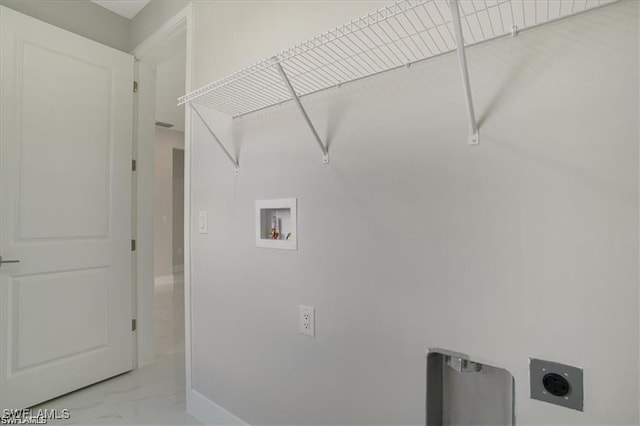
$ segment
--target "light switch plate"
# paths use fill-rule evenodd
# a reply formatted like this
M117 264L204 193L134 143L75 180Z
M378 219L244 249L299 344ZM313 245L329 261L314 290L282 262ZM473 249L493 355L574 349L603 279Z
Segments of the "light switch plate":
M208 216L206 211L200 211L199 214L198 229L200 234L207 234L208 232Z
M530 386L531 398L572 409L583 412L583 369L559 363L532 358L530 358Z

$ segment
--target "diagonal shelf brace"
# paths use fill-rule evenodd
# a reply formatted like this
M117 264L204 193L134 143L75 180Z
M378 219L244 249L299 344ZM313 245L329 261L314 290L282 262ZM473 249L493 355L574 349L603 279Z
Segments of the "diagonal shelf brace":
M455 36L461 74L465 93L470 125L470 134L468 144L471 145L477 145L479 142L479 130L475 114L471 90L469 75L466 58L464 40L462 30L458 0L449 0L449 5L451 12Z
M229 159L233 164L235 168L235 173L239 175L239 164L237 160L233 157L208 124L194 105L193 105L191 101L188 101L188 104L205 126L213 138L217 143Z
M299 98L294 89L280 63L276 57L272 57L272 61L279 72L292 97L311 131L323 154L323 159L322 164L329 164L329 155L328 150L325 145L322 141L312 123L304 108L301 103Z

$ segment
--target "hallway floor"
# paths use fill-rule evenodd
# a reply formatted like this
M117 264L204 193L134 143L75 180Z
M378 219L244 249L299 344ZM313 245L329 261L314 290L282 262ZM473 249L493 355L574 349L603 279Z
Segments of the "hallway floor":
M183 280L177 276L175 285L156 289L156 307L155 318L158 358L155 362L147 366L88 387L45 403L33 409L69 409L71 419L63 421L50 421L50 424L105 425L196 425L201 424L186 413L185 380Z
M156 349L156 353L158 357L183 353L185 344L184 337L185 319L184 308L184 275L181 271L174 275L174 285L160 285L155 287L155 308L154 313Z

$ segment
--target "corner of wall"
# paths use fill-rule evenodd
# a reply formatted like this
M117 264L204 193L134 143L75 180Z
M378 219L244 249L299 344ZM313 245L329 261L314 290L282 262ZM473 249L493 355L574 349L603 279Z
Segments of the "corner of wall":
M195 390L188 390L187 397L187 412L197 420L206 425L248 425L248 424L222 407L207 398Z

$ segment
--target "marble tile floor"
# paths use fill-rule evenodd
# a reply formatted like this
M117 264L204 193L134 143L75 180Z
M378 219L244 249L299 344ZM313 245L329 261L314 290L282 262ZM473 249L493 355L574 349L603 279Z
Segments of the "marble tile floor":
M196 425L201 424L186 412L184 357L184 321L183 288L182 280L178 278L174 286L156 290L156 337L158 358L154 363L137 370L118 376L47 402L32 409L69 409L71 419L65 420L49 421L53 425Z
M174 285L155 286L155 310L154 312L156 349L156 353L158 357L179 353L184 351L184 329L185 325L184 320L185 316L184 311L184 278L183 273L178 273L174 275Z
M71 417L67 420L52 421L48 424L65 425L195 425L201 424L186 413L184 362L184 354L177 354L160 358L155 362L142 368L99 383L42 404L34 409L68 409Z

